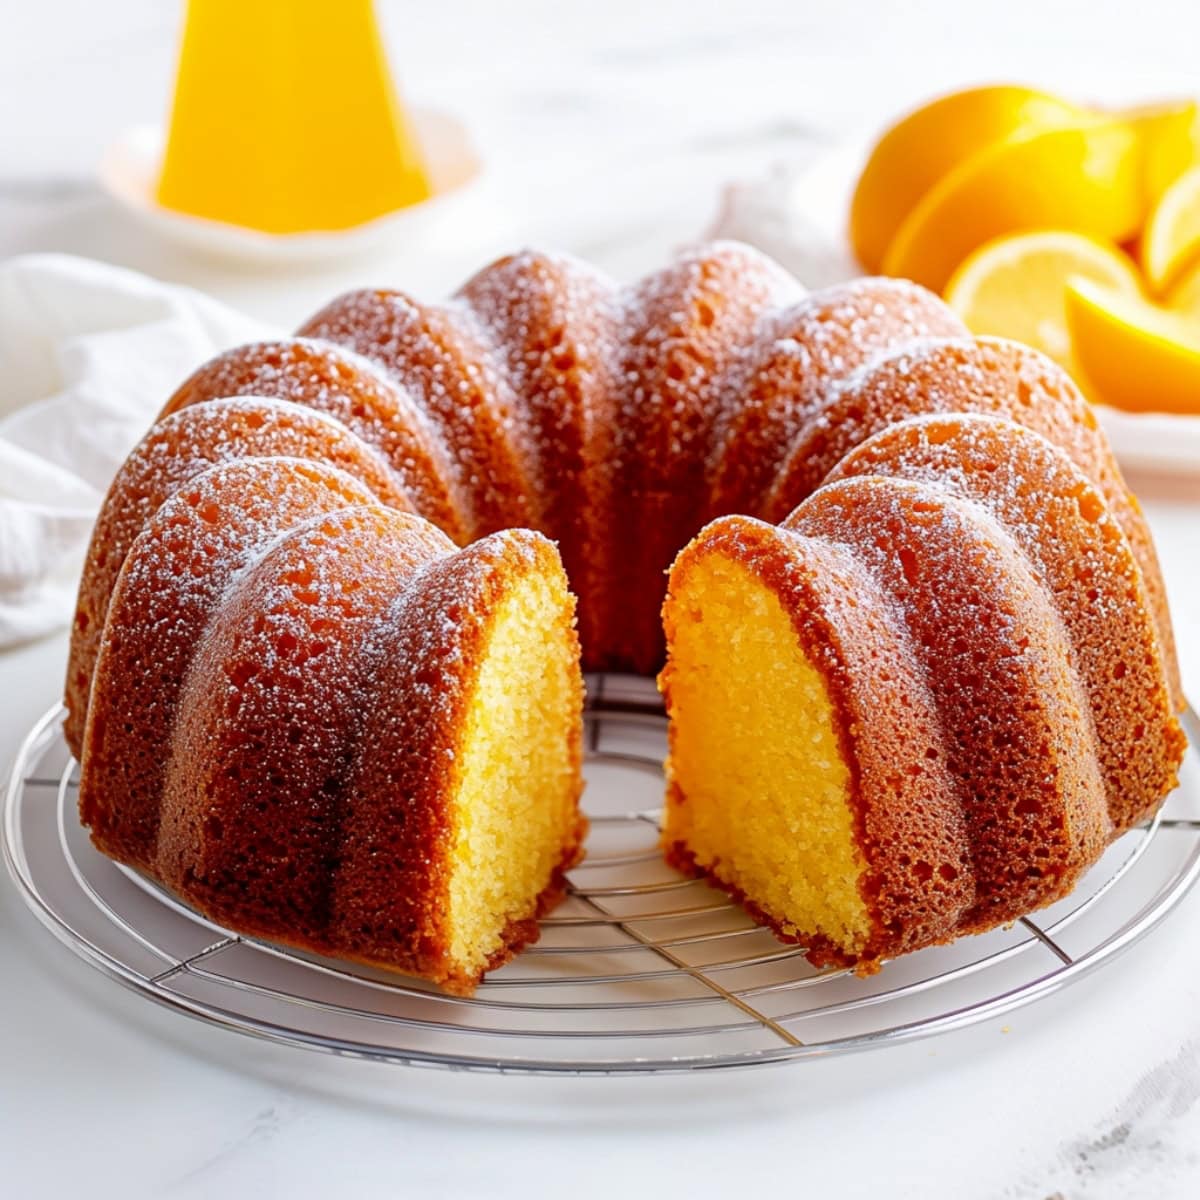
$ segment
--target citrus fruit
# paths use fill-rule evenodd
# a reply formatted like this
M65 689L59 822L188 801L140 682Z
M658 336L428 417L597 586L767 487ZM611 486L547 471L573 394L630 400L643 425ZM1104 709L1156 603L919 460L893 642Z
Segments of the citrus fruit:
M1200 414L1200 322L1132 296L1083 279L1069 281L1066 294L1067 319L1077 362L1093 398L1114 407L1135 411Z
M1190 167L1200 162L1200 106L1193 100L1169 102L1127 110L1120 114L1132 124L1141 145L1143 184L1148 206L1152 206L1171 184Z
M905 217L943 176L980 148L1009 137L1020 130L1073 123L1080 117L1079 109L1056 97L1023 87L999 85L959 91L926 104L894 124L876 144L859 179L851 205L850 234L855 253L867 271L879 271L886 250Z
M909 278L941 292L958 265L978 246L1004 234L1047 228L1065 228L1103 240L1120 241L1133 235L1140 227L1144 210L1138 142L1131 126L1121 119L1084 119L1069 127L1019 134L991 146L966 159L934 186L903 222L884 257L883 272Z
M1164 302L1167 308L1185 316L1200 322L1200 259L1197 259L1182 275L1169 291Z
M1012 338L1043 351L1069 369L1073 366L1065 308L1066 282L1073 276L1083 277L1136 297L1140 292L1140 279L1130 259L1110 244L1069 231L1051 230L1005 236L984 244L961 264L947 286L944 297L974 333Z
M1143 269L1155 294L1164 293L1200 253L1200 165L1184 172L1165 192L1154 207L1144 229L1141 244L1141 258Z

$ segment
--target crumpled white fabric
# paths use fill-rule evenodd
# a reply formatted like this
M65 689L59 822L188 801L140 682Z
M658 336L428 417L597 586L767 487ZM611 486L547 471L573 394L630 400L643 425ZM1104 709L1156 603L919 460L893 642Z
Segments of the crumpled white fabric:
M832 207L840 220L846 206L840 194L832 203L822 194L813 192L825 182L811 175L808 167L787 163L776 163L763 176L728 183L724 188L718 212L706 233L709 238L728 238L749 243L776 260L814 290L842 282L861 274L845 237L826 228L813 214Z
M114 473L174 389L198 365L224 348L277 333L191 289L161 283L131 271L67 255L28 255L0 262L0 648L47 633L69 622L83 556L96 513Z

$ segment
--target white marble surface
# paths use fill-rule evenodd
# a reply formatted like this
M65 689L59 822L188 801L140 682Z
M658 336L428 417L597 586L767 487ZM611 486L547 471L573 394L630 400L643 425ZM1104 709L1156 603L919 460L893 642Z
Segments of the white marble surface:
M5 880L0 892L0 1196L544 1195L768 1194L812 1188L826 1194L990 1198L1191 1197L1200 1192L1200 894L1143 945L1087 981L997 1024L894 1050L758 1073L687 1079L547 1082L374 1067L262 1046L155 1009L74 960L34 924ZM419 246L333 271L265 276L206 264L147 239L95 192L91 169L103 145L120 127L156 116L164 102L179 8L162 0L3 2L5 33L0 39L0 256L32 248L78 251L198 285L264 316L292 322L336 288L355 281L399 282L433 294L446 290L488 253L524 240L563 245L628 276L695 235L712 213L721 180L761 169L775 156L804 157L934 88L983 77L1022 77L1106 98L1200 89L1194 66L1200 19L1191 3L886 4L645 3L382 3L409 93L468 115L494 168L495 219L434 260ZM1200 479L1135 479L1160 542L1187 678L1200 681ZM0 763L7 763L24 728L58 696L64 649L60 637L0 656Z

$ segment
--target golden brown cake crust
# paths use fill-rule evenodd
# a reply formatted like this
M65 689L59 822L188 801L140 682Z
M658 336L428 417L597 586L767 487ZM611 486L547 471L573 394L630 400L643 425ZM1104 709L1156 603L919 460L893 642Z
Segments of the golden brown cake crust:
M812 929L788 937L805 943L815 963L855 961L867 972L882 958L953 938L976 895L960 801L947 768L948 755L933 694L922 682L917 658L905 627L896 621L877 582L846 550L747 518L728 517L712 523L676 560L664 613L669 641L674 631L676 601L697 561L716 553L746 568L777 596L789 616L806 658L821 672L836 710L842 758L850 770L850 798L856 841L868 867L858 884L873 925L863 952L851 961ZM702 868L685 844L667 841L667 860L688 873L708 877L746 904L747 900L717 869ZM669 716L672 712L672 665L660 677ZM754 907L753 912L780 933L785 924ZM686 803L676 784L671 784L666 805Z
M283 400L328 414L382 454L410 501L408 505L460 543L466 536L449 453L419 406L405 390L389 380L367 360L337 346L298 338L247 344L219 355L198 369L169 399L158 419L197 403L225 397L254 396Z
M329 341L364 355L420 400L424 411L450 452L450 465L465 506L466 540L473 540L508 527L537 525L540 515L540 499L530 486L529 447L521 444L514 393L469 310L463 305L422 305L400 291L377 289L353 292L338 298L303 325L299 335Z
M1015 545L984 510L925 483L870 476L828 484L797 509L782 527L845 546L882 585L909 631L924 676L937 699L953 775L967 825L977 901L959 927L964 932L993 927L1051 903L1067 893L1108 843L1111 829L1086 696L1073 668L1071 650L1050 598Z
M342 425L318 413L270 399L247 398L199 404L187 411L159 421L126 459L110 487L90 539L73 623L65 696L68 713L63 730L74 755L81 757L88 696L111 593L128 550L161 505L190 480L213 465L253 457L291 456L335 466L360 480L380 502L402 510L412 507L407 493L379 455Z
M773 315L751 351L735 387L729 388L714 440L710 518L732 513L762 514L767 495L794 442L834 388L850 374L878 356L918 338L965 336L968 332L954 312L935 295L908 281L888 278L866 278L824 289Z
M356 758L374 675L382 667L391 647L392 611L421 567L453 551L453 544L426 521L376 506L361 506L314 518L287 532L237 579L200 641L181 693L166 770L156 868L166 882L192 903L224 923L290 937L319 948L328 935L332 877L344 814L345 776Z
M511 383L530 451L530 476L541 499L542 531L557 543L578 601L585 670L603 669L603 657L599 652L614 621L605 584L611 571L612 462L619 411L616 351L619 339L619 294L616 285L599 271L566 256L524 251L491 264L464 285L459 293L489 337Z
M373 503L373 496L353 478L322 464L286 458L223 463L192 479L161 508L131 548L117 582L101 647L84 739L79 797L80 813L96 845L109 856L146 870L154 867L165 770L178 751L173 737L179 701L202 636L224 606L227 587L268 542L297 524L351 506Z
M718 243L684 255L663 270L646 277L627 295L618 355L624 392L619 410L613 463L613 527L637 532L612 563L609 586L622 616L609 632L609 666L649 675L663 662L663 636L657 616L663 596L665 574L679 548L697 531L707 513L706 478L713 430L724 396L746 347L761 339L766 313L794 295L795 283L770 260L737 243Z
M1128 538L1138 560L1154 612L1168 678L1177 711L1183 703L1173 634L1161 572L1146 521L1125 483L1103 432L1077 387L1057 364L1029 347L996 338L940 339L910 344L874 362L827 394L823 405L791 447L790 456L766 502L763 518L778 523L859 443L902 419L928 413L971 412L1002 416L1033 429L1062 450L1103 493L1113 515Z
M1063 453L1030 429L1000 418L973 414L919 417L892 425L851 452L835 467L830 480L875 475L921 480L945 491L983 504L1014 538L1050 592L1075 649L1077 666L1087 690L1115 835L1146 819L1175 786L1186 743L1169 694L1153 614L1141 573L1128 542L1099 492Z

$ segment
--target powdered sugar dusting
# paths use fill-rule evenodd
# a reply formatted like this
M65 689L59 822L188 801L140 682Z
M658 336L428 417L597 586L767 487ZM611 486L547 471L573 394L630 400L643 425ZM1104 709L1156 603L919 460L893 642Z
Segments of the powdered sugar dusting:
M761 514L770 521L781 521L854 446L900 419L929 412L976 412L1006 417L1037 431L1066 453L1103 494L1116 522L1129 540L1144 577L1173 694L1180 698L1177 661L1161 572L1144 516L1133 502L1104 435L1079 390L1059 366L1035 350L1002 338L924 339L905 344L833 387L794 443Z
M331 464L354 475L382 502L405 510L413 506L400 481L381 457L340 423L312 409L270 399L246 398L203 403L161 419L125 461L111 486L90 541L74 620L67 690L68 736L81 749L88 690L112 590L129 548L160 505L197 474L218 463L236 461L249 456L295 456Z
M498 528L530 524L558 542L580 600L585 667L652 671L661 657L660 605L665 567L705 520L728 510L780 520L852 446L899 416L958 408L1002 412L1047 434L1097 481L1136 549L1154 602L1162 609L1161 586L1143 521L1130 504L1102 435L1078 393L1031 352L964 338L960 322L935 296L903 280L865 279L800 298L800 286L761 254L734 243L718 243L691 253L625 290L572 258L523 251L480 272L449 304L423 305L396 291L366 290L337 299L303 328L308 338L244 347L201 368L167 406L176 409L231 390L286 398L334 417L381 453L415 507L461 542Z
M453 461L421 402L383 375L375 364L343 348L300 338L283 341L255 343L227 352L204 365L180 387L163 411L169 413L198 402L231 395L263 396L289 401L327 414L380 451L422 514L457 539L465 535L459 513L463 500L457 495Z
M820 291L773 317L768 336L756 347L741 385L729 393L715 441L711 472L714 516L729 512L761 513L768 492L789 452L843 378L911 340L935 335L962 336L967 332L959 319L936 296L907 281L869 277Z
M459 488L469 508L469 533L472 538L513 525L527 525L537 519L537 504L518 446L514 395L491 347L480 335L467 309L462 304L422 305L399 291L363 290L340 297L304 325L301 334L336 342L368 357L418 399L446 446L454 448L451 460Z
M1089 409L1064 373L1030 350L994 339L972 339L940 300L912 284L872 278L807 296L770 260L736 243L715 243L624 289L570 258L525 252L488 267L445 304L424 305L397 291L363 290L333 301L294 340L254 344L215 359L188 380L115 481L92 540L72 648L69 735L78 749L95 655L103 637L80 805L103 849L149 869L238 927L326 945L348 783L363 762L364 714L388 710L418 768L453 758L453 741L430 745L425 731L449 725L476 629L507 572L558 570L547 535L557 539L580 594L587 667L652 672L661 662L664 573L674 554L712 515L736 510L785 523L808 540L811 561L833 565L827 581L897 665L936 697L947 768L962 787L980 891L965 926L983 928L1061 895L1104 843L1110 824L1132 824L1162 793L1177 730L1155 673L1174 666L1165 603L1150 538ZM378 797L388 819L405 819L390 791ZM1097 767L1092 723L1112 750ZM778 541L794 535L733 517ZM1128 761L1159 737L1150 765ZM1106 685L1114 660L1125 669L1120 688ZM1036 863L1016 851L1021 843L1045 850ZM841 478L815 489L846 454Z
M636 542L623 550L614 567L610 587L632 611L613 632L617 660L647 673L661 661L663 644L659 614L666 571L676 551L695 533L708 514L706 476L714 426L732 379L737 378L745 358L762 336L772 310L796 298L796 282L758 253L734 243L719 243L684 255L666 269L644 279L625 294L618 365L620 382L617 434L613 462L615 529L638 531Z
M297 524L338 508L373 503L373 495L352 477L327 465L279 456L269 459L250 458L217 465L186 482L159 510L133 544L114 589L92 691L80 797L81 812L102 845L125 861L149 866L154 850L162 790L163 748L173 735L178 697L197 646L206 631L221 623L228 590L274 541Z
M580 599L580 621L585 645L599 646L610 623L604 584L611 572L612 461L617 423L617 360L622 315L618 288L607 276L568 256L524 251L485 268L460 290L460 299L470 309L481 336L488 338L516 397L521 433L519 440L527 469L540 500L540 530L558 542L572 585Z
M390 611L427 562L453 552L453 544L422 519L368 505L315 516L285 534L236 580L200 643L184 684L164 795L157 865L166 877L217 909L312 936L322 927L342 811L338 794L355 756L356 735L371 704L372 683L393 642Z
M891 425L849 453L834 470L830 480L879 475L917 480L983 506L1011 535L1049 593L1069 639L1075 664L1088 691L1087 721L1094 727L1113 828L1117 834L1146 818L1174 785L1180 747L1150 603L1136 559L1100 492L1062 451L1033 431L1002 418L975 414L926 415Z
M947 735L950 767L967 822L977 893L974 911L963 918L962 931L990 927L1040 907L1066 893L1107 844L1111 830L1085 693L1073 666L1073 653L1051 600L1014 540L984 508L923 482L874 476L833 482L809 498L786 520L785 529L846 545L881 583L910 635L924 675L931 683Z

